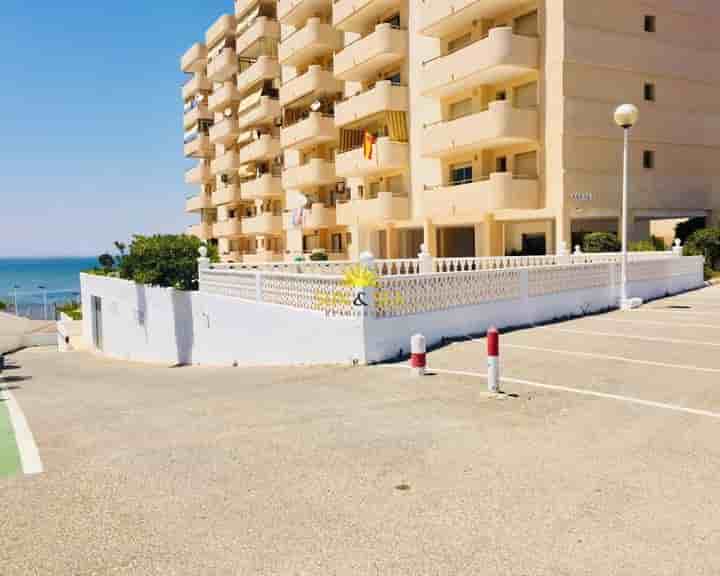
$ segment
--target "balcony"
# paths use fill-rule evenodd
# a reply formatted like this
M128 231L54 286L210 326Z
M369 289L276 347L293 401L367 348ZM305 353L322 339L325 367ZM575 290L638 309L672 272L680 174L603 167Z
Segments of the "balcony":
M235 85L231 82L225 82L222 87L216 89L210 96L208 102L208 107L210 111L214 113L223 111L234 103L240 101L240 95Z
M425 127L422 148L422 156L440 158L477 150L501 147L534 142L538 140L539 124L537 110L524 108L525 109L514 108L509 101L496 101L490 103L488 110L462 117L454 120L444 121Z
M245 130L254 126L261 126L275 123L275 119L281 116L279 100L268 96L262 96L258 103L246 109L238 112L238 123L240 130Z
M281 153L280 140L269 134L262 134L258 140L253 141L245 146L240 151L240 164L246 164L251 162L268 161L273 159Z
M182 97L184 101L189 100L200 93L209 93L212 89L212 83L208 78L199 74L197 74L188 79L188 80L184 85L182 91Z
M197 194L186 199L186 204L185 211L189 213L198 212L204 209L208 209L212 207L211 201L210 197L204 194Z
M236 141L240 131L237 118L233 117L227 117L215 124L209 129L209 135L210 143L214 145L221 144L225 146L231 145Z
M209 79L215 82L223 82L227 80L232 76L238 72L238 59L235 51L231 48L225 47L216 55L207 63L207 75Z
M211 171L214 176L225 175L229 175L238 172L240 165L238 153L232 150L229 150L211 162Z
M213 206L219 206L229 204L237 204L241 202L241 189L239 185L235 184L220 184L211 197Z
M201 73L205 68L207 60L207 48L204 44L196 43L182 56L181 63L181 68L184 73Z
M348 127L354 123L358 122L387 111L408 111L408 91L407 87L392 84L388 81L380 81L371 89L365 92L359 93L346 100L335 105L336 126L341 127Z
M317 59L341 49L343 45L343 32L334 29L330 24L322 22L320 18L310 18L304 27L296 31L283 39L279 48L279 61L282 66L291 66L302 68L307 66Z
M475 220L483 214L501 210L531 210L540 208L540 196L538 180L518 177L510 173L491 173L487 179L456 185L444 186L426 190L423 204L424 210L428 216L437 219Z
M205 162L201 162L185 172L185 184L195 184L197 185L210 183L213 181L213 177L211 173L209 164Z
M236 54L241 57L252 58L258 57L261 53L260 50L265 50L268 40L279 40L281 35L281 29L278 21L265 16L261 16L256 18L250 26L240 33L236 41Z
M242 200L251 200L271 198L281 196L283 191L280 177L275 176L269 173L265 173L255 179L243 182L241 186L242 196Z
M282 24L297 28L303 25L306 20L319 14L329 14L333 0L279 0L277 6L278 19Z
M282 185L284 189L289 190L295 189L300 190L335 184L338 179L336 176L334 163L320 158L314 158L308 160L306 164L285 169L282 176Z
M293 212L284 213L284 230L290 230L300 228L310 230L324 229L336 226L336 209L331 206L327 206L323 203L313 203L310 209L303 210L302 221L302 225L298 226L293 223Z
M342 153L336 154L336 173L339 178L358 177L365 177L407 169L409 165L409 143L392 141L388 138L379 138L373 146L372 157L366 158L362 147Z
M212 225L207 223L201 223L196 225L190 226L187 230L187 235L194 236L201 240L206 241L212 239Z
M377 25L372 33L349 44L341 51L335 54L334 61L334 71L336 77L345 81L364 81L374 78L383 69L403 61L408 56L408 34L406 30L396 28L386 22Z
M212 147L211 147L208 134L204 133L199 133L199 134L185 142L184 147L184 154L186 157L197 158L207 158L211 156L213 151Z
M323 69L320 65L311 65L305 73L286 82L280 87L280 100L281 106L285 106L300 99L309 95L342 94L344 89L344 82L336 79L332 71Z
M216 20L206 33L206 45L210 48L214 47L219 42L226 38L234 37L235 33L236 21L235 16L226 14Z
M213 114L208 108L207 102L201 102L195 104L184 113L183 120L184 129L186 130L198 124L200 120L213 121Z
M216 222L213 226L213 235L217 238L237 237L242 235L242 221L235 218Z
M378 21L394 8L399 8L401 3L400 0L335 0L333 7L333 26L338 29L348 32L362 33Z
M243 219L243 230L246 235L277 235L282 233L282 216L269 213L263 213L253 217Z
M337 226L377 225L390 221L405 220L409 218L410 211L409 198L402 196L395 196L390 192L380 192L376 199L358 199L343 203L337 205Z
M517 0L423 0L419 3L420 19L419 29L421 34L438 38L448 37L466 27L470 22L493 18L504 13L510 12L521 3Z
M306 118L292 125L285 127L281 130L281 145L283 149L288 148L300 150L320 144L337 141L339 137L339 130L336 126L334 117L317 112L310 112Z
M422 94L429 97L444 98L456 95L482 85L503 83L539 70L539 42L537 38L525 36L515 35L510 27L493 28L487 37L451 54L439 57L425 63L422 78Z
M264 80L270 80L280 77L281 73L281 68L276 58L270 56L262 55L248 68L237 75L237 88L240 93L244 94Z

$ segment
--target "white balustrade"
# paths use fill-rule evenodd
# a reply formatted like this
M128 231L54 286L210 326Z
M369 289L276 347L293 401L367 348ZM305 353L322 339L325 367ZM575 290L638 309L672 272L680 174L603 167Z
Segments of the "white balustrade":
M605 288L614 285L619 277L619 253L593 254L575 253L571 255L483 258L436 258L423 265L433 273L423 274L420 268L421 259L367 260L366 265L379 276L372 304L364 313L379 317L403 316L503 300L511 300L595 288ZM353 304L353 288L345 283L344 272L359 263L346 261L292 262L249 264L209 264L202 258L199 274L201 292L321 312L331 316L350 317L360 314ZM629 281L647 281L702 273L702 257L674 257L672 252L630 253ZM567 264L559 264L558 257Z

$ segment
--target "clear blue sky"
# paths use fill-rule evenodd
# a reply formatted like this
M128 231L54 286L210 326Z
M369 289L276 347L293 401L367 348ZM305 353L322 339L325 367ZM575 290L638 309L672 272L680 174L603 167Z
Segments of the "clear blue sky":
M0 18L0 53L4 54L0 98L4 131L0 144L0 256L93 255L111 248L114 240L128 240L133 233L180 232L192 220L183 213L185 194L192 189L183 183L183 171L190 164L182 155L182 117L180 57L191 44L204 38L204 32L217 17L233 10L233 0L123 0L116 2L91 0L49 1L3 0Z

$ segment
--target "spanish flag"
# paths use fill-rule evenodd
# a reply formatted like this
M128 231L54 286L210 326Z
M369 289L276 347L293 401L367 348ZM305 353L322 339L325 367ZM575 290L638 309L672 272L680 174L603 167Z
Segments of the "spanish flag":
M371 160L373 156L373 146L376 141L376 136L369 132L367 130L364 135L363 147L364 155L365 159Z

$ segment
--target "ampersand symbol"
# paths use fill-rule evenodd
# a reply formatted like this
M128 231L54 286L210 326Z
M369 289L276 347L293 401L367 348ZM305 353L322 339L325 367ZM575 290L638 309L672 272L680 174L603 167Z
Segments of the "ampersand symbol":
M367 307L368 303L366 302L365 297L366 296L365 292L358 292L355 297L353 304L355 306L360 306Z

